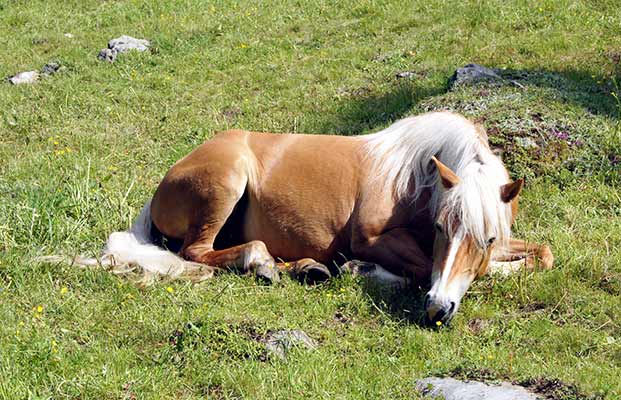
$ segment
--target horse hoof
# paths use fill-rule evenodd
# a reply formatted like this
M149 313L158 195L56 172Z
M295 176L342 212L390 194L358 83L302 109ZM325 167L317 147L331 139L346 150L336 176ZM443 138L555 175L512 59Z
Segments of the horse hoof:
M303 267L299 272L297 277L302 283L311 284L315 284L324 282L328 280L332 276L329 270L325 265L318 263L313 263Z
M271 265L262 264L257 267L255 271L255 275L257 280L262 283L267 284L271 284L279 282L280 278L278 269L275 266Z

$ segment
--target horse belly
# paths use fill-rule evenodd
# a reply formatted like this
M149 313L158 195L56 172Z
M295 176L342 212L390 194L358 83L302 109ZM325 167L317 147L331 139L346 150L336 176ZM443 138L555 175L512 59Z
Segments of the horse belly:
M246 213L244 228L245 241L260 240L265 243L271 255L277 259L288 261L304 258L312 258L317 261L326 263L331 261L340 253L349 253L347 222L331 215L326 215L326 210L312 207L302 207L277 201L268 203L263 198L261 203L251 200Z

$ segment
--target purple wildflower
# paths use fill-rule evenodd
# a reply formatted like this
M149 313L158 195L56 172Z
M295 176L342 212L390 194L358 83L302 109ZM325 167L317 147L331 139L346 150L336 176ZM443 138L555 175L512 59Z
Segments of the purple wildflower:
M565 131L560 131L553 128L552 130L552 134L558 139L565 141L567 141L569 138L569 133Z

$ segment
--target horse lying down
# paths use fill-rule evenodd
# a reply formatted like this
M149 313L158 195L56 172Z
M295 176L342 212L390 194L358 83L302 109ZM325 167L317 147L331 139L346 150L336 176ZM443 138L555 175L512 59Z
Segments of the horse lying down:
M550 268L554 262L549 246L529 243L511 238L510 229L518 208L518 198L524 180L511 181L502 161L491 152L485 131L460 115L447 112L437 112L404 119L377 133L353 137L318 135L260 133L237 130L222 132L198 147L170 169L128 232L111 233L100 259L76 257L72 262L82 265L104 265L118 273L133 271L145 279L161 276L199 281L211 277L218 271L234 270L253 274L269 282L277 281L282 270L296 277L316 281L325 280L338 271L334 266L348 259L362 260L375 267L363 268L358 264L346 263L354 272L391 282L432 282L424 304L428 320L437 324L448 322L458 310L461 299L474 278L485 274L492 268L503 269L514 268L516 259L524 266Z

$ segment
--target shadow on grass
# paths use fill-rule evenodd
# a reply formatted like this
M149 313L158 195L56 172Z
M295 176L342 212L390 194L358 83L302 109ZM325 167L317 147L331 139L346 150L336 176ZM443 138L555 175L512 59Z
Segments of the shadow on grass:
M399 119L417 113L416 107L420 103L435 96L444 94L450 90L447 77L443 84L434 84L414 73L411 78L396 79L389 90L376 93L369 87L353 88L341 94L342 99L333 112L325 117L320 124L320 131L345 135L353 135L375 130ZM498 70L498 74L505 79L489 83L480 83L475 85L485 85L489 89L501 86L512 86L526 91L531 88L547 89L552 92L541 94L541 101L574 104L580 106L588 113L595 115L601 115L617 120L621 120L621 102L612 93L619 95L621 80L621 64L617 63L613 67L613 72L608 75L593 75L585 71L568 69L563 71L534 70Z
M389 92L373 93L369 88L359 88L343 95L344 99L339 104L333 114L327 115L320 125L321 132L343 135L356 135L385 125L411 114L416 105L424 99L444 93L447 87L442 86L423 86L413 81L398 80Z
M600 115L617 120L621 119L621 104L613 93L619 96L621 81L621 64L616 64L612 73L607 76L601 75L594 75L585 71L570 69L561 71L533 70L521 70L509 69L500 71L499 75L506 79L507 83L521 85L525 89L534 87L553 90L551 94L541 96L546 100L556 102L572 104L580 106L588 113L595 115Z
M380 313L387 316L392 320L401 321L408 324L414 324L424 328L429 328L425 321L424 300L426 294L429 288L421 287L411 287L400 289L386 287L368 279L362 279L361 284L364 291L372 302L372 306Z

